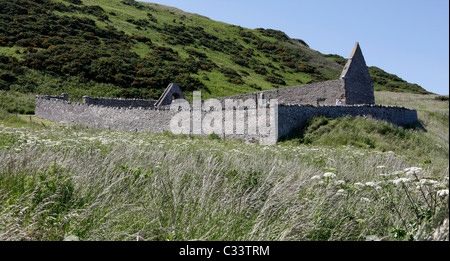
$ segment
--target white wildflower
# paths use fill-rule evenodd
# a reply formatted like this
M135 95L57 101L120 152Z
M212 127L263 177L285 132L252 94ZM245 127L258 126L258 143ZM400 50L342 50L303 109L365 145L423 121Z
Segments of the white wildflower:
M422 179L419 181L420 185L431 185L438 184L439 182L434 180L426 179Z
M70 235L66 237L65 236L64 241L80 241L78 237L74 235Z
M446 184L438 182L434 184L433 183L432 187L437 189L442 188L449 185L446 185L449 183L447 182Z
M360 199L363 203L364 202L370 203L372 201L370 199L363 197Z
M338 185L344 185L347 183L343 180L339 180L335 182L335 186L336 185L340 186Z
M449 193L449 190L447 189L445 190L441 190L437 191L437 194L441 197L443 197L447 195L448 197Z
M321 176L320 175L316 175L312 177L311 176L311 180L321 180Z
M376 169L384 169L387 167L382 165L381 166L377 166Z
M336 176L337 175L331 172L328 172L323 175L323 176L327 178L335 178Z
M416 167L410 167L412 168L407 168L403 170L407 173L406 174L407 178L412 179L414 179L419 178L422 170L422 168Z
M377 184L374 182L366 182L365 185L368 186L372 187L376 187Z
M381 240L378 236L374 235L370 235L366 237L366 241L381 241Z
M353 185L359 188L364 188L366 185L362 183L358 182L356 183L353 184Z
M412 168L408 168L404 169L404 172L412 171L414 172L418 172L422 171L422 168L418 167L410 167Z
M341 189L336 192L336 196L344 196L348 193L343 189Z
M392 181L394 183L392 184L399 185L401 183L407 183L411 180L407 178L400 178Z

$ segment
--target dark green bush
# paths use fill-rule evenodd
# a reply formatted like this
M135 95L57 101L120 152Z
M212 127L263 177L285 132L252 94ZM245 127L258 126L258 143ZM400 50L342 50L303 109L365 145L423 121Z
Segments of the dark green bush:
M267 81L271 83L273 83L279 85L286 85L286 82L282 79L275 76L274 76L270 75L272 76L268 76L264 79Z
M268 72L266 68L264 67L256 67L254 68L253 68L255 72L256 73L262 75L267 75Z
M438 96L434 98L436 99L434 100L443 101L449 101L449 96Z
M263 34L265 36L272 37L277 39L281 41L286 41L290 39L284 32L278 30L270 29L265 29L259 28L255 30L257 30Z

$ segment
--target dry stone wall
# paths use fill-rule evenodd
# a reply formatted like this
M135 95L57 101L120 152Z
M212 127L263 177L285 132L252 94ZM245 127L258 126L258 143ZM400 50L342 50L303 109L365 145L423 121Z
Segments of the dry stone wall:
M218 98L217 99L222 101L226 99L243 100L251 99L258 100L262 94L266 100L273 99L278 99L280 104L298 104L318 106L329 105L335 105L337 99L343 99L345 96L345 88L343 79L334 80L305 85L290 87L258 92Z
M78 124L98 128L132 131L143 131L160 132L167 130L170 122L171 114L170 110L167 108L155 109L157 108L141 108L119 107L121 106L113 107L96 105L92 104L63 101L59 99L48 98L40 96L36 100L36 107L35 111L36 117L55 122L71 124Z
M77 125L82 125L94 128L128 131L139 132L147 131L155 133L161 133L165 131L171 131L171 120L179 111L172 111L169 106L150 108L126 108L102 106L97 105L65 101L60 99L47 96L38 96L36 100L36 106L35 113L36 117L55 122ZM232 134L228 134L226 130L228 122L226 120L227 113L225 108L221 111L222 119L221 130L214 132L220 137L230 139L239 139L249 141L258 141L262 138L266 138L270 135L261 135L257 133L248 133L248 116L245 116L245 120L244 125L238 124L233 126ZM194 127L194 109L188 110L190 119L190 123L188 127L191 131L185 134L197 135L193 133ZM212 111L206 110L200 110L200 122L206 122L205 117L210 116ZM269 144L276 143L277 137L276 135ZM210 134L202 132L199 136L206 136ZM246 109L245 115L252 109ZM273 124L273 129L277 124ZM212 124L214 127L214 120Z
M226 131L230 123L227 119L227 112L224 107L222 113L222 128L216 132L220 137L231 139L239 139L249 141L259 141L263 138L270 144L274 144L282 137L303 126L307 120L315 116L322 116L333 118L348 116L368 116L379 120L383 120L401 126L418 122L416 111L400 107L373 105L335 106L325 106L317 107L305 105L292 105L280 104L276 111L274 124L268 124L272 116L267 108L266 114L267 126L270 126L270 134L264 134L249 132L248 114L253 112L256 116L256 108L247 108L244 113L244 121L243 125L237 121L237 109L233 113L233 135ZM171 120L179 112L171 111L169 107L139 108L127 107L113 107L82 103L70 102L59 97L49 96L38 96L36 100L36 117L52 121L70 124L83 125L96 128L141 132L146 131L157 133L171 130ZM193 132L195 119L194 110L190 109L188 113L190 119L189 134L198 135ZM211 115L211 111L201 110L200 115L202 122L206 117ZM211 133L200 133L204 136Z
M329 106L317 107L297 105L281 105L278 110L278 130L279 138L288 134L294 130L303 126L307 120L315 116L323 116L329 118L337 118L349 116L353 117L360 116L366 116L378 120L382 120L400 126L412 125L418 122L417 111L408 109L403 107L386 106L378 105L364 105L342 106Z
M84 96L83 99L83 103L93 105L104 106L113 107L130 108L128 107L136 108L140 107L145 108L151 108L155 106L156 101L151 100L137 99L125 99L103 98L92 98L88 96Z

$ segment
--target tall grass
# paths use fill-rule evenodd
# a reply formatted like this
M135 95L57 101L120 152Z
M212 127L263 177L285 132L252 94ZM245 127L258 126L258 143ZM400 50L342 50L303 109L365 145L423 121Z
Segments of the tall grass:
M351 146L357 148L367 148L385 152L392 151L399 154L404 155L412 162L418 162L431 165L444 167L448 166L448 158L449 150L448 145L436 143L436 138L427 134L423 127L419 126L407 128L399 127L395 125L382 121L364 117L345 117L336 119L332 119L324 117L316 117L309 120L303 128L295 131L287 137L284 143L289 144L298 144L328 146L336 147L345 146Z
M403 155L347 146L338 147L285 145L281 146L263 146L234 141L140 133L128 133L89 129L82 127L53 126L45 128L10 127L0 125L0 139L10 136L15 138L0 149L0 240L253 240L340 240L448 240L448 168L437 168L431 165L412 165Z
M436 100L437 95L404 94L400 93L384 92L375 92L376 101L378 104L382 104L400 106L404 106L418 111L418 116L426 131L426 136L431 137L440 146L448 148L449 140L449 100Z

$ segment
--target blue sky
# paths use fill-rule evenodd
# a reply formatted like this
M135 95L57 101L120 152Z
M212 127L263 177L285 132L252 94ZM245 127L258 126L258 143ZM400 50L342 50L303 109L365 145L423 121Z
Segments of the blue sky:
M283 31L292 38L302 39L313 49L325 54L337 54L348 58L354 46L355 42L359 42L367 62L368 66L377 66L390 73L395 74L409 82L419 84L427 90L436 93L444 95L449 95L449 0L349 0L311 0L307 1L301 0L147 0L141 0L175 7L188 12L200 14L215 20L248 28L269 28Z

